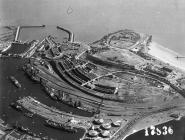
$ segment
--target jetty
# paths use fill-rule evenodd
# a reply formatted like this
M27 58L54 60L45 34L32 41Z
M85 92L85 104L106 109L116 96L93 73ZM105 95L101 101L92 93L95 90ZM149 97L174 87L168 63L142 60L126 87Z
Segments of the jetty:
M83 128L86 129L90 124L88 126L88 121L89 121L92 119L88 117L79 116L72 114L61 111L53 107L50 107L36 100L30 96L27 97L25 97L17 101L17 103L34 114L36 114L46 119L46 120L50 120L56 123L63 124L69 123L68 124L68 125L79 128Z

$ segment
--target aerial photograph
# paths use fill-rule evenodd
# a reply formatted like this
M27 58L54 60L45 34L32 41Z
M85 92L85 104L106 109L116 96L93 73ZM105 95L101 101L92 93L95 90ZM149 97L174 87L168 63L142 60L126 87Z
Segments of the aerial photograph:
M185 0L0 0L0 140L185 140L185 13Z

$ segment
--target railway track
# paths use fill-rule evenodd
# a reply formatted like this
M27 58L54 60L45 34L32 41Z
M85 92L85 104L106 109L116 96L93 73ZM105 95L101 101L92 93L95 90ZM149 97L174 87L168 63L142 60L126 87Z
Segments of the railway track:
M123 114L124 111L132 110L134 112L141 111L142 109L150 111L152 110L147 108L149 107L147 106L139 106L139 104L135 105L129 105L125 103L122 103L104 100L102 103L100 102L103 101L100 99L83 93L74 89L74 91L70 86L68 93L81 99L82 102L97 109L98 109L98 105L100 110L101 111L105 113L109 113L109 112L117 114ZM68 85L63 85L64 83L64 81L60 81L62 80L57 78L57 82L56 84L55 78L49 78L44 77L45 75L46 74L41 74L40 77L50 82L58 87L57 91L58 90L60 91L64 90L67 91L68 89ZM50 73L46 71L44 71L44 73L47 72L46 75L52 77L54 76ZM152 108L158 108L163 105L153 106ZM101 105L99 104L101 103ZM52 79L54 80L51 80ZM62 85L64 86L61 86ZM100 101L97 101L98 100Z
M167 107L152 111L153 112L146 113L142 113L130 121L124 126L115 134L114 135L110 140L124 140L128 135L128 134L133 127L137 123L141 120L151 115L162 112L174 109L177 107L175 106L169 106L171 107Z

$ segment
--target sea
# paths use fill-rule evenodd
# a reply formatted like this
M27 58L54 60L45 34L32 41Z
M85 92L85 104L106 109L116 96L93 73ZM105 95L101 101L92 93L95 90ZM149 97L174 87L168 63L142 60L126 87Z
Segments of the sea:
M47 25L47 28L43 29L36 28L22 29L20 33L19 39L23 41L36 40L41 40L48 35L53 35L62 40L67 36L64 32L60 31L55 28L58 25L71 30L75 36L75 41L78 41L86 43L90 43L95 41L107 34L122 29L131 29L138 32L150 34L153 36L153 40L161 45L174 51L183 56L185 56L185 39L184 41L185 33L185 0L113 0L45 0L0 0L0 26L38 25ZM30 80L21 69L22 66L27 60L9 58L5 59L0 59L0 117L9 124L13 124L17 123L29 128L33 132L41 136L47 136L54 139L61 140L78 140L83 134L84 130L78 130L78 132L74 134L70 134L65 132L46 127L43 119L37 116L33 118L28 118L21 113L14 110L8 105L12 102L15 101L21 97L30 95L47 105L52 106L65 111L72 111L76 114L87 116L91 116L88 113L71 108L64 104L56 102L50 99L42 89L41 85ZM185 117L180 120L175 120L156 126L157 128L161 129L165 126L173 128L173 134L162 135L153 135L145 136L145 130L140 131L127 137L126 140L176 140L185 140ZM14 76L19 80L22 85L22 89L18 89L9 81L9 76ZM27 48L20 47L20 50L12 49L11 52L23 51Z

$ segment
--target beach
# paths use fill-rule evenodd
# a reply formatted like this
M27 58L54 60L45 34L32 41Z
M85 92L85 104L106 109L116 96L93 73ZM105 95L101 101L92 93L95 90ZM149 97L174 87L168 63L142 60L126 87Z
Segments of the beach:
M179 58L177 57L182 57L184 56L180 54L163 46L155 42L152 42L149 47L149 49L148 53L153 56L165 62L165 63L169 63L169 64L182 70L185 71L185 58Z

